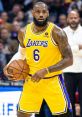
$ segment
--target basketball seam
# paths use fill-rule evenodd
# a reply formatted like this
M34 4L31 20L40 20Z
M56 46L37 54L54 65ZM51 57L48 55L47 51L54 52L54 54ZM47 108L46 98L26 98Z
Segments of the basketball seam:
M16 70L19 70L19 69L16 68L12 66L8 66L12 68L15 68ZM27 73L27 72L25 72L25 70L27 70L27 69L23 69L24 71L22 72ZM21 71L21 70L20 70Z
M17 59L16 62L22 70L20 70L21 72L20 71L20 76L22 75L23 76L23 74L22 74L23 70L24 67L22 68L18 62L17 63ZM24 66L24 64L22 65ZM19 77L19 78L20 78L20 77Z
M8 67L15 68L16 70L20 70L12 66L10 66Z
M28 73L26 72L22 71L24 72L22 73Z
M26 69L24 69L24 67L24 63L23 65L23 70L21 71L22 73L23 71L24 70L28 70ZM17 59L16 62L21 68L22 69L22 68L18 62L17 63ZM25 73L26 73L28 72L24 72Z
M25 77L23 73L27 74L28 76L28 73L24 71L28 69L24 69L24 63L23 61L23 66L21 68L21 66L17 60L14 61L17 63L20 68L20 70L14 67L11 66L9 67L14 68L19 71L19 73L15 73L12 75L17 75L18 74L19 75L18 79L22 80L20 78L22 77L23 80ZM16 78L16 76L13 77ZM22 76L21 77L21 75L22 75Z
M19 73L13 73L13 75L17 74L21 74Z
M18 79L20 79L21 74L20 74ZM15 74L17 73L13 74L13 75L17 75ZM15 78L17 79L16 76ZM18 72L18 74L19 74L19 73Z
M23 72L24 64L23 62L23 69L17 61L16 59L16 62L20 67L22 69L20 73L20 77L22 75L24 79L24 76L22 72Z
M22 68L21 66L17 61L17 59L16 62L19 66L22 70Z

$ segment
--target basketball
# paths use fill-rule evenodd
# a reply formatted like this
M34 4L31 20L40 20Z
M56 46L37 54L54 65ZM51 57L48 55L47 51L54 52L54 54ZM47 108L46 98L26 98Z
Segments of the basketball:
M15 60L10 63L7 70L8 73L14 76L15 79L16 77L17 82L19 80L23 80L28 76L29 72L30 68L29 70L29 65L27 64L25 60L18 59L20 60Z

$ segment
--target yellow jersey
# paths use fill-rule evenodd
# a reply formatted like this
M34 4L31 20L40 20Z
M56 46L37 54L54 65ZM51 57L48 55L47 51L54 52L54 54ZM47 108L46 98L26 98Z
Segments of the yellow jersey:
M27 62L28 63L30 68L30 73L28 74L33 74L39 70L45 68L46 68L53 65L57 63L62 60L61 54L57 45L54 41L52 37L52 30L54 26L54 24L49 22L48 25L48 26L45 31L38 34L33 32L33 30L32 29L34 24L33 23L29 24L26 26L26 30L24 38L24 45L26 48L26 55L25 53ZM50 77L61 74L62 72L63 71L58 71L56 72L50 73L45 76L45 78L48 77Z
M43 78L38 82L33 82L29 76L26 79L23 87L23 91L20 98L19 103L19 111L30 113L39 113L40 111L43 100L45 100L48 105L49 108L53 115L56 115L66 113L68 108L71 108L70 100L69 99L65 88L63 79L60 74L62 73L62 71L58 71L56 72L50 73L45 76L45 78L44 80ZM24 44L26 48L26 55L27 63L29 64L30 70L30 74L34 74L36 72L41 69L46 68L53 65L57 63L62 60L61 54L56 43L53 40L52 35L51 37L52 30L54 26L54 24L50 22L46 30L43 32L39 34L37 34L33 33L32 29L33 27L33 23L26 25L26 31L24 39ZM48 80L46 77L52 77L52 78L48 78ZM52 76L55 76L53 77Z

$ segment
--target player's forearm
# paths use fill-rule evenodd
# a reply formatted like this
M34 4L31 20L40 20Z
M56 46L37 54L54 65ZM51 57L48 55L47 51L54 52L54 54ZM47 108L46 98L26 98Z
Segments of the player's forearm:
M57 44L57 45L62 57L62 60L60 61L56 64L52 66L48 67L49 72L54 72L62 70L67 67L71 65L72 65L73 61L73 57L72 52L70 46L68 42L68 39L66 34L63 30L57 29L58 30L53 29L52 34L53 39Z
M72 65L73 62L71 58L66 58L62 60L56 64L52 66L48 67L48 69L50 73L62 70L71 65Z
M22 59L23 61L25 58L25 48L22 48L20 45L18 51L16 54L15 54L9 62L8 64L14 60Z

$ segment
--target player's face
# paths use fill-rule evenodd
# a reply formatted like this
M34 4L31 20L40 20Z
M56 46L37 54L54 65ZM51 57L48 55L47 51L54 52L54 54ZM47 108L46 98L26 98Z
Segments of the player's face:
M78 26L80 19L78 13L73 12L75 13L70 13L68 16L68 20L67 18L68 24L69 24L71 28L76 29Z
M47 7L43 6L45 5L39 5L41 6L36 5L33 10L32 12L33 16L33 19L36 26L40 26L41 27L46 25L48 21L49 12L48 11Z

